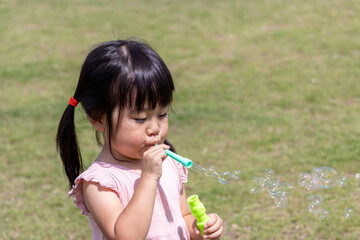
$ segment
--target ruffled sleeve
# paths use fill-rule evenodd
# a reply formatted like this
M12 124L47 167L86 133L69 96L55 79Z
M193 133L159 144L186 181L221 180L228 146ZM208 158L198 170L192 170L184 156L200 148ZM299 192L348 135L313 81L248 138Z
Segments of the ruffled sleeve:
M179 176L179 180L181 185L187 182L188 176L188 169L180 163L174 160L173 161L174 163Z
M73 187L69 193L74 199L74 203L78 206L77 207L81 209L81 213L87 216L91 216L91 214L86 208L83 196L82 185L83 181L98 183L101 187L107 188L113 191L119 196L118 192L117 191L116 184L112 178L105 172L99 171L99 169L88 169L76 178L75 183Z

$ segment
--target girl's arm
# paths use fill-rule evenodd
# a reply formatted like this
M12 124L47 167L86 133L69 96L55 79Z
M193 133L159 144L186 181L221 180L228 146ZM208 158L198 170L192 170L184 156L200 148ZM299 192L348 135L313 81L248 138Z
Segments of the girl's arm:
M83 194L86 207L92 215L97 224L107 239L124 239L128 240L137 239L143 239L147 236L151 221L156 194L158 181L161 175L161 166L162 162L166 157L166 153L162 150L163 146L159 146L147 152L143 157L143 165L142 174L136 187L133 195L128 205L124 209L116 193L93 182L83 182Z
M204 236L202 236L199 230L196 225L196 219L190 212L188 207L187 198L186 196L184 186L181 192L180 201L181 211L185 221L190 234L190 236L192 240L212 239L220 239L223 232L223 221L218 215L213 213L207 215L210 217L208 221L204 226Z
M152 213L154 204L157 185L157 181L151 178L140 178L140 179L133 196L126 208L123 207L116 193L106 188L101 187L99 184L91 182L83 182L83 193L86 207L92 215L94 219L107 239L145 239L150 226Z

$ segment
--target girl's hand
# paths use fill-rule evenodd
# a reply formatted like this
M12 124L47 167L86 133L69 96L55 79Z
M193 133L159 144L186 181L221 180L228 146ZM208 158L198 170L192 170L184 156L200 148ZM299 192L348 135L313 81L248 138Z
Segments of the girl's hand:
M144 152L142 160L142 177L149 177L157 181L159 180L162 174L162 162L166 159L167 155L164 149L169 149L170 147L169 146L164 144L160 144L152 147Z
M208 221L204 226L204 239L220 239L223 232L223 221L217 214L213 213L207 215L210 217Z

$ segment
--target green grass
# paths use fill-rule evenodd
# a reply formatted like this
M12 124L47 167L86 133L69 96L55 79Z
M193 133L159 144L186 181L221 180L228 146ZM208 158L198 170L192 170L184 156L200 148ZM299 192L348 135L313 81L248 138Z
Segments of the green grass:
M237 181L222 185L212 179L190 171L187 194L197 193L210 212L217 212L225 221L224 239L357 239L360 234L360 189L353 176L360 171L359 159L360 129L360 19L358 15L360 7L357 1L316 0L312 1L259 0L199 1L125 1L39 1L1 0L0 5L0 127L0 239L91 239L91 230L87 219L67 196L67 184L55 146L55 136L59 119L76 84L81 64L89 50L96 43L117 38L136 36L149 42L165 60L175 78L176 90L170 121L169 139L174 143L179 153L204 166L214 166L218 171L240 169L243 176ZM300 172L309 171L318 166L330 166L349 179L346 188L337 188L316 192L322 195L330 215L328 221L322 221L307 211L306 197L311 194L297 187L297 177ZM262 176L266 168L273 168L279 181L292 183L296 190L290 198L287 209L277 209L265 193L250 195L248 189L251 177ZM93 132L82 110L76 109L77 124L83 155L88 166L95 158L98 150ZM354 217L346 221L343 212L346 207L354 207Z

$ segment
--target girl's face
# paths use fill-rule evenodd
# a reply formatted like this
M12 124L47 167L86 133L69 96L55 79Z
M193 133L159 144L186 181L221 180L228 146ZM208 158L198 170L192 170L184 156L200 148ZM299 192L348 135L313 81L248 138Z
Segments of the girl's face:
M162 107L157 106L155 109L150 109L146 105L143 111L139 112L133 109L125 108L119 121L119 126L116 131L116 126L113 127L114 131L111 141L112 152L116 158L126 161L141 159L144 152L156 144L159 144L164 142L167 136L168 130L168 106ZM118 117L118 111L115 111L112 116L114 125L116 125Z

